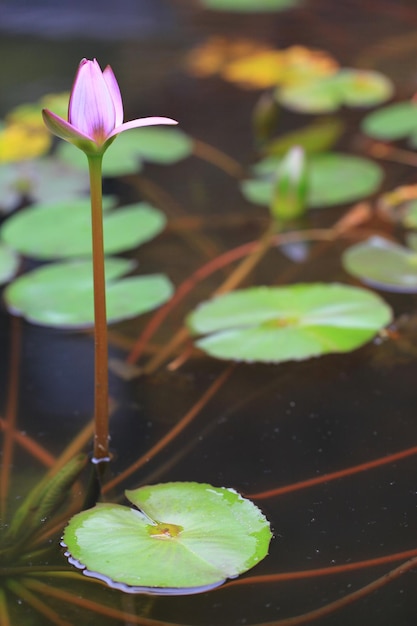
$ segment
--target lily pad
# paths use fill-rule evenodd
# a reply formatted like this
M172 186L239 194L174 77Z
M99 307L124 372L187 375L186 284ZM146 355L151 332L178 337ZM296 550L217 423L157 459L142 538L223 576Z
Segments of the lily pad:
M414 293L417 292L417 252L408 248L394 243L381 237L374 236L364 242L352 246L343 254L342 261L346 271L368 284L387 291Z
M278 88L276 92L276 98L282 105L299 112L314 114L334 112L343 105L354 107L367 107L374 106L383 102L390 98L393 92L393 86L390 80L379 72L345 68L329 76L312 80L307 80L303 83L291 84Z
M60 328L86 328L94 325L92 261L74 261L50 264L22 275L7 287L4 295L7 307L11 313L22 316L32 323ZM109 258L106 261L106 282L107 314L109 323L129 319L149 311L159 306L171 297L173 290L171 283L165 276L158 274L147 276L132 276L125 278L120 278L134 268L134 262L125 259Z
M246 12L256 13L259 12L269 12L280 11L297 6L299 4L299 0L256 0L256 2L253 0L201 0L202 4L207 8L219 11Z
M378 189L383 177L382 169L374 162L365 158L337 153L323 153L307 157L307 186L308 190L307 205L311 208L322 208L355 201L373 193ZM268 158L256 165L254 170L257 177L242 182L241 187L243 195L251 202L262 205L269 206L272 200L273 188L273 178L279 173L280 160L275 158Z
M391 312L388 306L376 295L368 291L339 284L298 284L287 287L255 287L226 294L201 305L187 318L188 325L194 335L207 335L195 344L209 354L218 358L252 362L272 362L277 363L290 360L302 360L323 354L352 351L368 341L391 320Z
M6 245L0 244L0 284L3 284L11 279L16 273L18 269L19 263L19 258L15 251L11 249Z
M137 173L142 168L142 161L146 161L166 165L178 162L191 154L193 147L193 142L187 135L178 129L158 127L145 127L131 130L118 136L104 156L103 161L103 175L110 177ZM60 159L82 169L87 169L87 161L85 155L79 150L74 150L73 146L66 142L61 142L58 151Z
M92 245L90 200L86 199L52 203L30 207L9 218L0 229L0 236L2 240L25 256L45 260L85 256L91 256ZM103 221L105 254L114 254L135 248L156 236L165 226L165 216L158 210L145 203L140 203L104 212ZM107 206L112 203L107 200Z
M414 145L417 145L417 103L410 101L406 101L390 105L369 114L365 117L362 123L362 128L363 132L375 139L390 141L403 139L409 137L413 139Z
M71 563L85 570L83 574L104 580L111 586L128 592L181 593L196 593L219 585L228 578L232 578L254 566L266 556L271 536L269 524L259 509L251 502L232 490L199 483L185 482L148 486L126 492L126 496L139 510L115 504L100 504L73 517L64 531L63 543Z

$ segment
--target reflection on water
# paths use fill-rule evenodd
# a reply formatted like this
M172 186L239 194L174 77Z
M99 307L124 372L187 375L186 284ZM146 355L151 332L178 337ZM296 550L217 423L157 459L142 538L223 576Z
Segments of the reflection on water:
M350 355L276 366L238 365L179 436L106 496L120 500L124 488L157 481L195 480L233 488L253 498L272 522L274 533L270 556L242 579L263 575L333 567L406 551L416 547L417 501L414 455L309 487L303 481L374 460L415 445L415 343L411 327L399 342L374 343ZM190 77L184 69L185 58L196 44L217 33L225 37L251 37L280 48L298 43L327 50L345 65L385 70L398 86L399 96L407 97L415 91L415 23L417 11L413 0L335 3L330 0L307 0L299 10L272 16L243 16L204 12L194 0L143 0L139 2L87 4L59 7L38 2L2 3L0 50L8 61L0 69L2 84L1 113L25 100L35 100L45 92L68 88L81 56L97 56L102 64L112 63L126 95L127 118L159 113L179 119L184 130L233 156L245 166L255 157L250 115L260 92L244 91L217 78L203 80ZM128 596L85 579L56 579L53 583L62 595L42 586L53 581L44 574L29 578L27 588L55 611L61 622L32 609L15 588L10 609L12 625L74 624L171 623L210 626L269 623L323 607L378 578L401 563L395 560L360 569L296 580L227 583L217 590L190 597L153 598ZM170 168L147 166L142 176L163 188L161 208L167 212L171 226L157 241L140 249L141 270L167 272L176 284L216 254L259 236L264 226L264 212L243 202L234 179L195 156ZM92 409L92 336L48 331L23 326L18 427L56 456L88 419ZM115 477L154 445L197 403L228 365L195 354L191 360L172 372L163 367L151 376L127 380L111 375L111 392L114 403L112 422L113 471ZM361 624L405 626L414 622L417 609L412 572L337 613L315 620L322 626ZM253 283L334 279L347 282L338 258L345 242L322 247L307 263L296 265L275 249L253 274ZM184 313L215 290L227 269L207 279L166 322L152 342L143 362L180 326ZM14 487L9 505L12 511L26 488L41 472L41 464L15 445ZM112 356L121 360L150 317L112 327ZM10 321L3 316L0 337L5 357L1 364L3 415L8 411ZM414 312L415 297L392 294L388 297L397 314ZM410 179L410 171L402 166L388 170L387 188ZM337 209L311 215L312 224L331 224L343 213ZM111 189L136 198L137 180L110 183ZM37 556L37 563L65 566L65 558L54 550ZM347 115L346 147L356 148L354 130L360 114ZM281 111L279 131L300 124L296 115ZM264 492L297 482L300 488L268 498ZM96 613L97 605L108 605L107 617ZM144 618L122 617L124 611Z

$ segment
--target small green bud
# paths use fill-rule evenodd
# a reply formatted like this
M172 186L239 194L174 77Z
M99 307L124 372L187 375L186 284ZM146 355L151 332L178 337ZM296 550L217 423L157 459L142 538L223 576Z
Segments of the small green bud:
M306 213L307 190L308 190L307 171L305 156L303 149L299 146L295 146L289 150L281 162L277 172L270 207L270 211L273 218L279 222L287 222L301 217Z

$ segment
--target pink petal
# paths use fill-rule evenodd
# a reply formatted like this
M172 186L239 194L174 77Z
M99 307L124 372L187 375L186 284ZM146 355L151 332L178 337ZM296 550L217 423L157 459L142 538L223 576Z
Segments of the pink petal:
M110 92L99 65L96 60L83 60L80 65L71 94L69 106L69 123L82 133L91 137L98 143L102 143L114 128L116 120L115 108Z
M124 115L122 99L120 89L116 78L110 66L107 66L103 72L103 76L106 83L112 99L114 104L115 112L115 126L120 126L123 122L123 115Z
M63 139L71 142L79 140L86 140L90 142L94 142L93 138L81 132L71 124L56 114L46 109L42 111L44 122L48 129L55 135Z
M141 118L124 123L116 127L107 137L111 137L120 134L120 133L130 129L147 126L154 125L175 125L179 123L171 118L161 117L147 117L145 118Z

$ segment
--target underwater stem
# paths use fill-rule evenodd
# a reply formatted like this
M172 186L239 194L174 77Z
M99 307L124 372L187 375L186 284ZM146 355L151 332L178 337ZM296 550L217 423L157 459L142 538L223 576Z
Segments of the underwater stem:
M90 179L92 228L92 247L94 291L95 345L95 392L94 411L95 427L93 461L97 463L109 460L108 407L108 355L105 276L103 225L102 212L102 155L88 155Z

